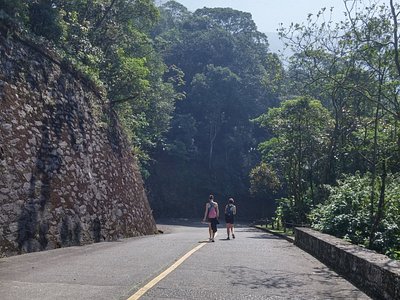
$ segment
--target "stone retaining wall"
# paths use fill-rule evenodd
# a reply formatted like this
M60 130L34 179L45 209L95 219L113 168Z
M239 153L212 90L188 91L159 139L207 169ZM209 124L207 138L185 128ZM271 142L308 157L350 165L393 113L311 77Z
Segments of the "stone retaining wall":
M400 299L400 262L391 259L386 256L352 244L332 236L318 232L308 228L295 228L295 245L308 252L352 282L363 291L376 299L385 299L396 300Z
M0 257L67 246L76 245L155 233L156 227L136 162L118 124L118 119L105 108L106 100L99 89L70 67L63 64L45 48L14 35L6 36L0 31L0 238Z

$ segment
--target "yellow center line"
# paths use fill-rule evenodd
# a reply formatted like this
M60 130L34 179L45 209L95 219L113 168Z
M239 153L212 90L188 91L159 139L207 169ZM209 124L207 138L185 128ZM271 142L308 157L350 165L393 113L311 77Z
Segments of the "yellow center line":
M188 258L195 252L205 245L207 243L202 243L197 246L191 250L179 259L167 269L163 272L153 279L148 283L137 291L137 292L127 299L128 300L136 300L140 298L142 296L150 289L174 270Z

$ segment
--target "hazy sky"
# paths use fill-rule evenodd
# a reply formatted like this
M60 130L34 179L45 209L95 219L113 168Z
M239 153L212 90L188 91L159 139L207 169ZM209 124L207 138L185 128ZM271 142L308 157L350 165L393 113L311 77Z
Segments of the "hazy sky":
M268 32L275 32L280 23L284 23L284 27L288 27L291 22L296 23L301 23L306 21L308 13L317 13L321 8L325 7L329 9L334 6L333 17L334 22L344 18L343 13L345 10L343 0L175 0L186 7L191 11L194 11L199 8L208 7L230 7L234 9L251 13L259 31L267 33Z

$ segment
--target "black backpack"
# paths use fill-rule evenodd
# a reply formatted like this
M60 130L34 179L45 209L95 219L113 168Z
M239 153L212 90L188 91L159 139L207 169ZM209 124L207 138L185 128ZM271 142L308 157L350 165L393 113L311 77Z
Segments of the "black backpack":
M234 210L234 205L232 204L228 204L226 211L226 215L230 217L233 216Z

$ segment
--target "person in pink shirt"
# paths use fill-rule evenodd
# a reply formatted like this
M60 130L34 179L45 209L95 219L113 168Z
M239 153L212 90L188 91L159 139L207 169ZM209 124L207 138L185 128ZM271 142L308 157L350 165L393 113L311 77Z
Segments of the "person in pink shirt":
M215 235L217 231L217 224L219 224L218 217L219 219L219 214L218 203L214 201L214 196L210 194L209 199L209 200L206 204L203 222L208 222L209 228L209 232L210 238L208 239L212 242L214 242Z

